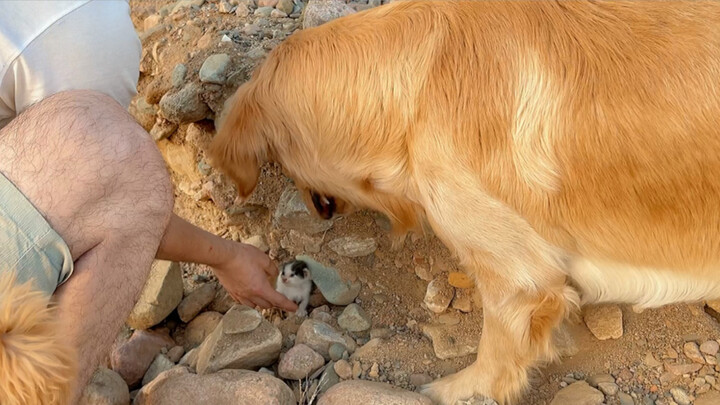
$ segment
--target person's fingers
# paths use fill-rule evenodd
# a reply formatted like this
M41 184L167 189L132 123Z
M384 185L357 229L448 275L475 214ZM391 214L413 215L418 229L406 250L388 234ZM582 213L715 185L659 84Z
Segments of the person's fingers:
M254 304L249 300L242 297L233 297L237 302L243 305L248 306L252 308L254 308Z
M273 278L277 278L277 277L279 273L277 265L273 262L271 260L268 265L264 267L264 271L265 271L267 275Z
M252 300L254 304L264 309L272 308L273 307L271 303L267 301L263 298L258 296L254 296Z
M273 306L291 312L295 312L298 308L296 304L283 295L272 289L266 293L265 298L267 298Z

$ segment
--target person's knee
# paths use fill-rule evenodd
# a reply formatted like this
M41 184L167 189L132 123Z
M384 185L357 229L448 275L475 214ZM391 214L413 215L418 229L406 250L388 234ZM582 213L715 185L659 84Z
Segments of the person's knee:
M120 219L124 224L137 224L143 226L161 226L167 223L172 212L174 198L170 178L164 161L155 143L144 129L112 98L99 92L83 90L73 90L59 93L48 100L56 110L65 110L70 114L59 114L65 117L69 116L75 133L82 145L78 145L78 150L88 151L83 158L94 173L89 173L97 182L95 188L101 191L99 203L111 206L123 206L128 216Z

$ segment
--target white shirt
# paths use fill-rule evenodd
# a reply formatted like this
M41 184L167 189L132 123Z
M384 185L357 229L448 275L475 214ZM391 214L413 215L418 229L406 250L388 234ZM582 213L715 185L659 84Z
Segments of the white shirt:
M57 0L42 1L30 0L0 0L0 128L31 105L51 95L64 90L77 89L97 90L110 95L126 108L136 93L141 51L141 45L130 18L129 0L77 0L73 1Z

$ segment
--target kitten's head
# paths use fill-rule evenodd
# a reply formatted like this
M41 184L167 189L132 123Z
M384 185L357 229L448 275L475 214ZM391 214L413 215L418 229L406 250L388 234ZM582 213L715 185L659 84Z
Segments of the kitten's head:
M282 271L280 275L282 282L289 285L299 284L306 281L311 279L311 275L306 263L304 261L296 260L291 262L287 263L283 266Z

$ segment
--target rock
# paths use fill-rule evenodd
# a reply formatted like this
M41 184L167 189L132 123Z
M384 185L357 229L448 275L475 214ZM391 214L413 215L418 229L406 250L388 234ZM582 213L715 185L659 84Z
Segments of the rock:
M362 373L362 370L360 362L356 361L354 362L353 363L352 372L353 376L353 379L359 379Z
M377 244L374 238L341 237L333 240L328 243L328 247L340 256L349 257L360 257L367 256L375 252L377 248Z
M622 312L618 305L601 305L599 306L591 306L586 309L584 315L584 320L588 328L596 338L600 340L617 339L623 335Z
M237 305L228 311L215 329L200 346L198 354L197 370L199 374L207 374L223 369L250 369L271 364L278 358L282 345L282 335L278 328L263 318L260 323L255 329L244 332L242 331L249 329L246 324L239 324L238 320L246 321L253 317L240 314L233 314L234 311L248 312L258 312L248 307Z
M312 374L325 364L324 358L305 344L297 344L287 352L281 360L278 367L278 375L283 378L294 380L302 380Z
M369 0L368 3L371 7L376 7L381 5L382 4L382 0Z
M175 346L168 351L167 356L170 361L174 363L174 364L179 362L183 355L184 355L185 351L183 346Z
M162 16L158 14L154 14L147 17L143 20L143 31L147 31L153 28L159 24L162 20Z
M210 56L205 60L200 69L199 74L201 82L220 84L224 84L226 79L226 70L230 63L230 59L229 55L222 53L224 54L215 54Z
M713 340L710 340L705 342L700 345L700 351L705 354L712 356L716 355L720 349L720 345L717 341Z
M157 141L168 138L177 131L178 125L174 123L164 119L158 118L153 126L149 132L153 140Z
M285 405L295 405L296 401L292 390L280 380L268 374L244 370L222 370L212 374L204 375L191 374L186 368L176 368L162 374L139 392L133 405L166 405L189 404L238 405L256 405L260 404Z
M471 289L475 287L475 283L466 274L458 272L451 272L448 276L448 283L452 286L456 288L463 289Z
M670 392L673 398L678 405L689 405L692 403L692 399L687 392L683 389L678 387L670 388Z
M200 93L201 89L198 84L191 82L175 93L166 93L160 100L159 105L164 116L169 120L177 124L183 124L195 122L206 118L210 116L210 109L200 98Z
M305 344L323 356L326 360L330 360L329 348L334 343L345 345L345 340L342 335L329 325L320 321L312 319L308 319L303 322L298 330L296 340L296 344Z
M169 336L158 332L143 330L136 330L127 341L115 348L111 354L111 363L112 369L120 375L131 389L140 382L156 356L161 352L162 348L168 348L176 346Z
M380 339L371 339L366 343L359 348L352 354L351 359L362 359L363 357L372 358L376 354L377 350L382 342Z
M629 395L625 393L621 392L619 392L618 396L620 403L620 405L635 405L633 398Z
M171 83L174 88L179 89L183 86L187 72L187 66L181 63L175 66L172 72L171 77Z
M368 377L375 379L377 379L380 377L379 366L377 362L374 362L371 367L368 373Z
M613 396L617 394L619 389L618 385L614 383L607 382L603 382L598 384L598 389L606 395Z
M415 273L419 279L426 281L430 281L434 278L431 272L424 266L419 265L415 267Z
M269 17L275 9L272 7L260 7L255 10L254 15L258 16L259 17Z
M592 376L587 379L587 381L591 386L596 388L601 384L606 384L615 383L615 380L613 376L609 374L598 374Z
M218 10L220 13L227 14L232 12L233 11L233 7L231 4L224 0L223 0L218 3Z
M343 380L347 380L352 378L352 367L347 360L341 359L336 361L334 365L334 369L337 375Z
M188 8L194 7L198 7L202 6L205 2L205 0L181 0L176 3L175 4L172 10L171 14L174 14Z
M293 0L279 0L275 8L289 15L293 12L294 6Z
M128 405L130 402L130 395L128 387L126 383L120 375L113 371L104 367L101 367L96 370L88 384L85 388L79 403L81 405Z
M454 405L498 405L498 403L492 399L488 398L478 398L473 396L473 397L468 400L459 402L458 402Z
M346 350L346 347L342 344L336 343L334 343L330 345L329 350L329 355L331 360L333 361L337 361L342 358Z
M263 236L261 235L254 235L244 240L243 243L253 246L265 253L267 253L270 249Z
M273 9L270 14L270 17L275 18L284 18L288 17L288 14L282 11L277 9Z
M338 318L338 323L340 327L350 332L361 332L367 330L371 327L371 322L368 315L359 305L352 303L346 307Z
M714 391L709 391L709 392L699 395L698 396L693 405L715 405L720 404L720 392Z
M218 312L222 314L226 313L235 303L235 302L226 290L222 287L218 288L214 299L209 307L210 310Z
M464 313L468 313L473 311L473 298L472 300L473 291L466 289L457 289L453 298L451 302L451 307Z
M177 309L180 319L184 322L190 322L198 313L212 302L215 296L216 290L215 286L211 283L205 283L196 289L181 301Z
M699 371L702 367L702 365L697 363L689 364L675 364L665 363L664 366L666 371L671 373L676 376L681 376L681 375L693 373Z
M599 405L603 404L604 398L603 394L598 390L593 388L584 381L578 381L559 391L549 405Z
M188 324L185 331L185 343L184 347L187 351L200 345L211 332L215 329L222 319L223 315L217 312L209 311L199 315Z
M145 386L157 377L161 373L170 369L176 365L165 355L161 353L157 355L145 374L142 381L142 385Z
M684 354L692 361L696 363L704 364L705 362L703 355L701 353L699 348L697 344L693 342L688 342L684 344L683 349Z
M249 6L241 3L237 7L235 11L236 16L243 17L247 17L250 13L251 10Z
M313 237L291 229L281 240L280 244L282 248L294 253L316 253L320 252L323 241L323 239L319 237Z
M303 15L303 29L319 26L331 20L355 13L355 10L340 0L310 0L305 8Z
M361 286L360 282L347 282L342 279L339 274L334 268L326 267L308 256L300 255L295 258L306 262L311 273L313 281L327 301L335 305L347 305L353 302L359 293Z
M182 299L183 290L182 273L179 265L174 262L155 260L152 265L148 279L145 284L139 298L132 311L127 321L128 326L134 329L139 330L147 329L157 324L163 320L175 309Z
M437 357L444 360L469 355L477 352L477 337L459 336L455 333L455 328L444 325L424 325L422 328L423 333L432 341L434 353Z
M643 361L644 364L649 367L657 367L662 365L662 363L656 359L654 355L650 352L648 351Z
M447 309L454 295L454 290L445 277L441 276L436 278L428 284L424 301L429 310L435 313L442 313Z
M333 223L331 220L324 220L311 213L306 206L298 190L293 187L289 186L282 192L275 212L273 216L273 222L276 227L287 230L293 229L304 232L311 235L326 231L332 227Z
M704 309L706 313L713 317L716 321L720 322L720 299L718 300L714 300L706 301Z
M340 378L335 371L333 362L329 362L326 366L320 378L319 383L319 387L318 391L321 393L324 393L332 387L340 382Z
M250 332L256 329L262 322L263 318L258 311L251 310L247 310L248 307L236 305L225 314L223 324L223 332L227 334L233 334Z
M199 350L198 348L194 348L189 351L182 357L178 363L179 366L186 366L190 367L194 369L196 366L197 361L197 357Z
M386 405L432 405L432 401L429 398L417 393L403 390L384 383L356 380L351 380L336 384L333 388L330 389L318 400L317 405Z
M279 2L279 0L257 0L257 6L260 7L276 7L276 6Z

